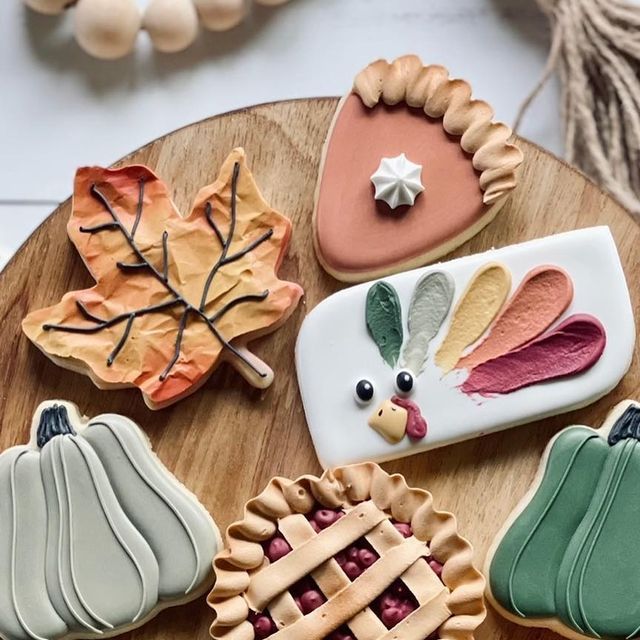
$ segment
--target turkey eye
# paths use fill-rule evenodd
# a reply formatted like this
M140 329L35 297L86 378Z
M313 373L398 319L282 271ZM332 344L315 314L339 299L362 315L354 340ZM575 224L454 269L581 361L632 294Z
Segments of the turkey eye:
M360 404L365 404L371 401L373 397L374 393L374 389L372 383L366 379L362 379L356 383L355 392L356 401Z
M396 388L398 392L403 394L407 394L411 392L414 386L414 380L413 376L410 372L406 371L400 371L396 377Z

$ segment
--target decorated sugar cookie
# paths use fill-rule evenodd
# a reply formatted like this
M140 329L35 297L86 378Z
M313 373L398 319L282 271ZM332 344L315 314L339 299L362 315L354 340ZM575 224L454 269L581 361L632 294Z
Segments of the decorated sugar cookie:
M275 477L261 494L247 503L243 519L227 528L226 548L214 558L216 582L208 600L216 615L210 632L214 639L333 640L358 640L368 638L383 640L473 640L475 630L485 617L483 599L484 579L473 566L471 545L459 535L454 516L434 509L432 496L425 490L408 487L402 475L389 475L372 462L326 471L320 478L306 475L294 481Z
M490 550L486 563L490 598L500 613L516 623L527 626L547 627L571 639L603 638L620 640L637 637L640 632L640 553L635 542L640 524L637 489L640 479L640 403L628 401L618 404L599 430L583 426L572 426L560 432L548 445L532 487L512 514Z
M595 227L552 236L351 287L324 299L303 321L296 347L297 373L307 421L320 462L326 467L366 460L382 461L411 454L574 409L595 401L616 386L630 365L635 343L635 326L629 295L615 243L607 227Z
M446 69L436 65L424 66L417 56L404 56L391 63L382 60L372 63L356 77L352 91L340 102L325 144L317 188L314 218L314 241L318 258L324 268L341 281L358 282L421 266L448 253L475 235L494 218L517 183L516 170L522 161L522 152L510 142L511 131L508 126L493 121L493 110L486 102L472 99L470 85L463 80L451 79Z
M218 529L203 506L158 460L141 430L125 417L108 413L92 419L81 418L75 405L57 401L40 404L33 419L31 439L27 445L13 447L0 454L0 636L6 640L26 640L113 635L141 625L163 609L197 598L212 582L211 559L220 547Z
M291 235L291 221L272 209L263 199L246 164L244 150L236 149L227 158L216 181L199 192L191 214L183 219L177 211L164 184L146 167L130 166L119 169L83 168L76 175L72 215L67 228L71 239L98 284L89 289L67 293L57 305L30 313L23 322L23 330L34 344L60 366L89 375L99 388L139 387L150 408L162 408L197 390L221 362L228 361L254 386L266 389L274 379L272 370L246 348L247 341L275 330L292 314L303 292L299 285L276 278Z

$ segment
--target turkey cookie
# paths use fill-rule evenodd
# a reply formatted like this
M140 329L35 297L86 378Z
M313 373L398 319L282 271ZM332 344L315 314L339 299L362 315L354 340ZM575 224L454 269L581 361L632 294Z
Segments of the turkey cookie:
M389 277L385 280L354 286L328 297L305 318L296 345L297 374L306 417L319 460L326 467L367 460L381 461L401 457L585 406L609 392L629 369L635 342L635 326L629 294L614 241L607 227L595 227L552 236Z
M522 163L522 152L509 141L512 132L508 126L492 121L494 111L487 103L471 98L471 88L465 81L450 79L446 69L437 65L424 66L416 56L404 56L391 63L381 60L371 64L356 77L352 91L340 102L325 144L318 181L313 226L316 252L322 267L339 280L358 282L421 266L453 250L476 234L493 219L516 184L516 168Z
M186 602L200 596L212 583L211 559L221 546L217 527L203 506L158 460L141 430L125 417L108 413L92 419L82 418L73 404L58 401L41 403L34 416L30 443L5 450L0 457L0 636L6 640L25 640L112 636L141 625L165 608Z
M198 390L221 362L228 361L254 386L265 389L273 381L273 371L246 348L248 341L276 330L292 314L303 292L297 284L279 280L276 275L290 240L291 222L266 204L246 164L244 150L236 149L226 158L217 181L199 191L192 213L183 219L177 211L164 184L145 166L127 166L120 169L83 168L77 172L68 234L98 284L88 289L67 293L57 305L30 313L21 325L28 338L56 364L87 375L103 390L137 386L151 409L163 408Z
M627 401L618 405L599 430L583 426L572 426L560 432L548 445L533 485L497 537L487 558L486 571L489 581L488 593L493 603L502 615L521 625L549 628L571 639L601 638L616 639L636 638L640 632L640 552L635 542L640 524L637 489L640 479L640 404Z
M437 637L442 640L470 640L485 616L483 600L484 579L472 565L472 546L458 534L454 515L434 510L432 497L426 490L409 488L401 475L389 475L372 462L325 472L322 477L304 476L294 481L275 477L261 494L247 503L243 519L227 528L227 546L214 560L216 584L208 599L216 615L210 633L215 640L299 640L424 640Z

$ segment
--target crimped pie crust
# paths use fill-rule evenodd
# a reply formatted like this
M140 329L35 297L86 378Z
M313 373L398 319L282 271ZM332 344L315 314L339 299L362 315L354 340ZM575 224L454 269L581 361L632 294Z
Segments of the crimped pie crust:
M471 99L472 90L470 84L463 80L450 78L447 69L438 65L424 65L416 55L406 55L390 63L382 59L372 63L356 76L353 89L367 107L372 108L381 101L390 106L404 102L411 107L423 109L426 115L433 118L443 118L443 127L447 133L461 137L460 144L463 150L472 155L474 168L481 173L479 181L484 204L492 204L504 197L515 188L517 182L515 170L523 160L523 153L508 141L512 133L511 128L505 124L493 121L494 111L487 102Z
M373 462L326 470L320 478L308 475L292 480L275 477L261 494L246 503L243 519L230 525L226 533L227 547L214 558L217 581L207 600L216 615L210 633L215 640L254 640L254 630L248 619L250 608L261 609L268 604L279 630L271 636L275 640L294 638L321 638L328 633L323 626L326 619L338 617L342 623L347 622L357 640L422 638L437 629L440 640L470 640L486 613L483 601L484 577L473 567L473 547L458 534L456 519L452 514L435 510L430 492L409 487L401 474L389 475ZM389 632L367 606L377 595L376 584L389 583L401 576L421 605ZM379 551L380 559L352 583L341 573L331 556L367 532L376 536L373 546ZM293 582L311 572L318 583L334 584L323 606L304 616L297 610L287 590ZM347 513L343 518L316 535L301 514L309 513L317 502L328 508L343 508ZM261 543L271 538L281 526L286 524L294 552L271 564L267 560ZM425 563L416 563L417 558L431 554L443 564L441 584ZM389 520L389 515L398 521L410 523L415 537L398 540L399 535Z

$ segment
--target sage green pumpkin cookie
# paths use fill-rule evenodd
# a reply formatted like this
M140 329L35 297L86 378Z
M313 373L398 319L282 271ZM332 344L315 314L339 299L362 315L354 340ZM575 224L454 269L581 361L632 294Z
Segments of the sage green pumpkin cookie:
M197 499L160 462L143 432L131 420L117 414L104 414L91 419L83 418L72 403L58 401L41 403L33 419L31 442L0 452L0 637L4 640L56 640L111 636L141 625L163 609L198 598L213 582L212 559L220 545L220 536L214 521Z

